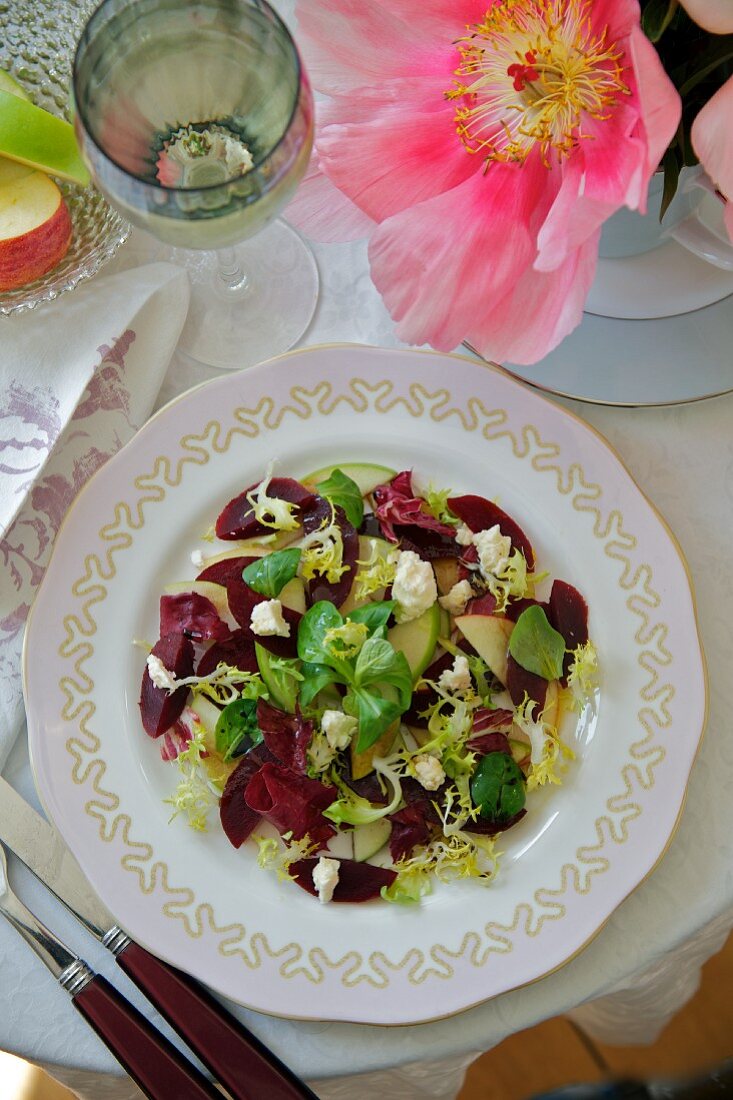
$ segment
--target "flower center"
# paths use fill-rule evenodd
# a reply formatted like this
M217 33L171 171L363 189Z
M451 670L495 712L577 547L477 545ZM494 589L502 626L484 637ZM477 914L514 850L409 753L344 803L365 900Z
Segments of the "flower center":
M608 42L608 27L594 28L588 0L501 0L488 10L482 22L468 28L469 33L456 43L461 58L454 87L445 95L456 102L455 125L467 152L482 154L487 162L523 162L538 144L544 162L549 168L551 149L561 158L568 156L589 133L583 133L584 119L606 120L621 96L629 94L621 63L622 52L616 44Z

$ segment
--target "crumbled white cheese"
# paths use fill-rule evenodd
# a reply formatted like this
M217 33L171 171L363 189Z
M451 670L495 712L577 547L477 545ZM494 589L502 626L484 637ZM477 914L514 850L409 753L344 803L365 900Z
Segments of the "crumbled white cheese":
M279 599L272 599L255 604L251 614L250 625L253 633L260 636L275 636L290 637L290 624L284 620L282 612L282 605Z
M470 583L466 578L454 584L447 594L439 598L439 604L453 616L458 616L462 615L468 602L473 596L473 591Z
M478 550L480 571L484 577L495 576L501 573L507 566L511 549L511 538L502 535L498 523L492 527L474 534L473 542Z
M190 555L190 560L195 569L201 570L204 566L205 559L201 549L194 549Z
M439 760L434 756L427 754L419 754L412 759L416 779L426 790L433 791L438 790L445 780L445 772Z
M464 546L470 546L473 542L473 532L466 524L461 524L456 530L455 537L457 544Z
M471 690L472 684L470 670L467 658L459 655L455 657L452 668L445 670L440 676L437 682L439 687L446 691L454 694Z
M321 719L321 727L332 750L341 750L348 746L357 728L357 719L340 711L332 710L325 710Z
M318 893L319 900L323 905L332 900L335 888L339 880L339 861L321 856L313 870L312 875L313 883Z
M392 596L397 602L395 617L398 623L408 622L417 618L435 603L437 596L437 587L434 573L430 562L423 561L414 551L401 551L399 557L392 589Z
M175 674L166 668L160 658L150 653L147 658L147 667L150 678L156 687L170 691L174 690L176 686L176 679Z

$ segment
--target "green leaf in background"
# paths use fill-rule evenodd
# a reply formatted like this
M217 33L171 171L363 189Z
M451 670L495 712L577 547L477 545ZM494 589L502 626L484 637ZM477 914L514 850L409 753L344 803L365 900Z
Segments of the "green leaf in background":
M342 508L349 522L357 528L361 525L364 513L364 504L361 492L356 482L336 467L331 473L328 479L316 485L317 492L331 502L334 506Z
M471 798L475 806L480 807L480 816L486 820L499 821L511 818L524 807L526 797L524 776L519 766L509 754L502 752L492 752L481 758L470 783Z
M243 754L263 740L263 735L257 723L257 702L253 699L240 698L233 701L226 706L219 717L215 729L216 748L226 761Z
M396 601L390 600L365 605L355 609L347 614L346 618L353 622L362 623L366 625L371 635L386 625L396 605Z
M663 195L660 207L660 222L666 212L676 192L678 184L681 165L679 156L675 147L671 146L665 152L662 162L664 177Z
M649 0L642 14L642 27L648 38L654 43L658 42L664 32L673 20L679 5L677 0Z
M565 647L564 638L551 626L543 609L538 605L532 605L520 615L510 636L509 651L516 662L525 669L549 681L562 676Z
M270 599L276 598L287 583L294 578L297 572L301 554L301 550L296 548L290 548L268 554L258 560L245 567L242 573L242 578L248 586L258 593Z

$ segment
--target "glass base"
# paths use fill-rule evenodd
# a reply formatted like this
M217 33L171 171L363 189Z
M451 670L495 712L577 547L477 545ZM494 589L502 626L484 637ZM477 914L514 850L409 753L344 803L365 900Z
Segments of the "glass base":
M254 237L234 247L235 258L247 278L243 286L231 290L220 278L216 252L177 252L175 263L184 260L191 280L191 304L179 345L184 352L199 362L222 369L242 369L282 353L293 347L307 330L314 313L318 297L319 275L313 254L295 230L282 221L276 221Z

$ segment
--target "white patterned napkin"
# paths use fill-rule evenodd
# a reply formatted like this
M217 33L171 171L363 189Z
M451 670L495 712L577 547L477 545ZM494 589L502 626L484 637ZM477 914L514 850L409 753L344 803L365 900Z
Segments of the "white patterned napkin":
M189 295L187 273L167 263L156 263L99 278L50 305L0 322L0 771L23 722L20 664L24 628L30 606L44 574L59 526L82 484L135 433L151 412L186 317Z

